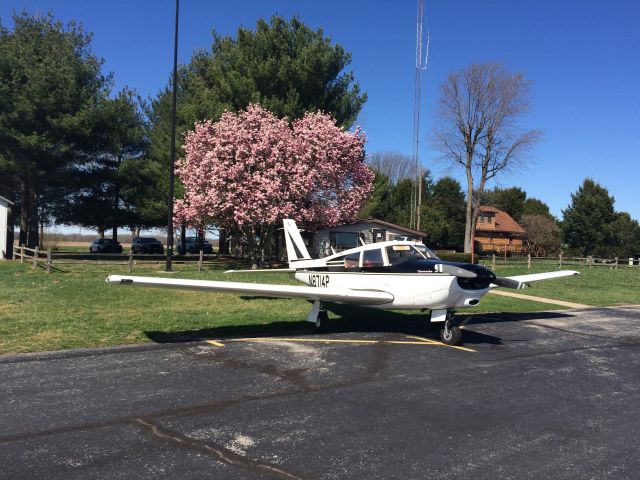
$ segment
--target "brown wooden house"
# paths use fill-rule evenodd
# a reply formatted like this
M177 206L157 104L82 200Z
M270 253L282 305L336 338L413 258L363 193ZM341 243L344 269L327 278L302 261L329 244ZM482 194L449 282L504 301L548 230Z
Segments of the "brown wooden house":
M475 253L518 254L524 253L524 239L526 235L526 231L511 217L505 212L497 208L489 206L481 206L477 222L475 236Z

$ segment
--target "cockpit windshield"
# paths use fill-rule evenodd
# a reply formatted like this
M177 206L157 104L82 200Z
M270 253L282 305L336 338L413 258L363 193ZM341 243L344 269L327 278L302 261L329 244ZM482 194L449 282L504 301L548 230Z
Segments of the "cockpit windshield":
M387 254L390 265L396 265L411 260L437 259L438 258L432 251L422 244L417 245L392 245L387 247Z
M417 249L425 258L430 259L439 259L439 258L434 252L424 245L422 244L417 244L413 246L413 247Z

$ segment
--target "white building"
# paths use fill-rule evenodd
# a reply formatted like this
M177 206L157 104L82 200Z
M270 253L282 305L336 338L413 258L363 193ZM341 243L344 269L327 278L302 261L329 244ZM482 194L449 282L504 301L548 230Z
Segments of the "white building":
M13 230L13 225L9 224L9 208L14 204L5 198L0 196L0 259L4 259L8 258L8 252L13 251L8 242L13 240L13 235L9 234L9 229Z

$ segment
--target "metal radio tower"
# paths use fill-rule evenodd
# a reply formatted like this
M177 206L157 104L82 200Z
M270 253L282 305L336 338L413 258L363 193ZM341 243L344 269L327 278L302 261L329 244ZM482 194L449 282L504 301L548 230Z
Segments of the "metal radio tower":
M422 72L427 69L429 44L429 35L427 34L426 54L423 61L423 44L424 0L417 0L417 7L416 38L416 64L415 71L414 104L413 143L413 159L415 166L416 183L412 192L412 197L411 226L418 230L420 229L420 219L422 195L422 179L423 171L419 156L420 106Z

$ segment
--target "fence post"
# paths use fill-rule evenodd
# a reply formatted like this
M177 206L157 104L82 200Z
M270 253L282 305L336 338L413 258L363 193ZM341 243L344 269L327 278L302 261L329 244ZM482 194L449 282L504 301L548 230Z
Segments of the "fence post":
M24 250L24 246L21 245L19 248L20 248L20 259L21 257L20 263L24 264L25 263Z
M52 260L52 251L50 247L47 251L47 255L46 272L49 273L51 272Z
M590 268L592 268L593 264L593 258L594 257L590 256L588 257L589 267Z
M615 257L615 265L614 269L616 269L617 271L618 267L619 261L618 257Z
M129 253L128 266L128 273L132 273L133 261L133 249L131 248Z
M36 269L37 263L39 252L39 248L37 245L34 250L33 257L33 264L32 268Z
M492 255L492 271L495 271L496 269L496 256L494 252Z
M559 269L562 269L562 253L560 253L559 256Z
M199 254L198 267L198 271L201 271L202 267L203 257L203 250L200 250Z
M12 250L12 260L15 261L16 259L16 251L17 247L13 246L15 247Z
M530 270L531 268L531 255L529 252L527 260L527 269Z
M631 267L633 266L633 257L629 257L628 262L628 266Z

